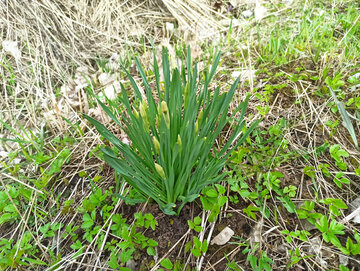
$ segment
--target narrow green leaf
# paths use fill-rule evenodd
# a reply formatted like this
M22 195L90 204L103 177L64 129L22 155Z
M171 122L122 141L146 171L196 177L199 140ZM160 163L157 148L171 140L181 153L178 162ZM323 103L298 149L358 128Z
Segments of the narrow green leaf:
M347 112L343 103L337 99L337 98L334 92L330 86L328 86L332 96L339 110L341 116L343 120L344 126L346 127L350 134L352 138L356 148L359 149L358 143L355 131L352 123Z

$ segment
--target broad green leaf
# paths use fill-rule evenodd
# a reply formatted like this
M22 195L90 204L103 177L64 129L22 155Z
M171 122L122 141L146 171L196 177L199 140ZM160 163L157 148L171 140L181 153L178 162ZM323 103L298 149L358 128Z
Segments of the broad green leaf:
M171 270L173 268L173 264L172 263L169 259L170 258L166 258L164 259L160 262L160 264L161 266L167 269Z
M208 189L210 190L206 191L206 195L210 197L217 197L218 195L217 191L214 189Z

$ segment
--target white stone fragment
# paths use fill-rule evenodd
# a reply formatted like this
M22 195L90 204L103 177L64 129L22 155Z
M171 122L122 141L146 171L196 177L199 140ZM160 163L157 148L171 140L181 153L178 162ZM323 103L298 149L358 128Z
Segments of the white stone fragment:
M16 41L4 40L2 43L3 48L5 52L11 54L15 59L17 62L21 57L21 52L18 48L17 42Z
M174 24L169 22L166 22L165 25L166 30L168 33L169 34L175 33L174 32L174 28L175 30Z
M244 18L249 18L253 16L253 12L250 10L246 10L241 13Z
M98 79L101 85L104 86L111 83L116 80L116 76L113 74L105 73L103 73L99 75Z
M215 244L218 245L223 245L227 243L231 238L234 234L234 231L228 227L226 227L216 236L215 236L211 242L211 245Z
M353 222L356 223L360 223L360 208L359 210L360 204L360 197L357 198L350 203L351 209L352 214L354 215L352 219Z
M258 3L254 10L255 18L256 22L260 22L267 14L267 10L266 7L263 6L259 4Z

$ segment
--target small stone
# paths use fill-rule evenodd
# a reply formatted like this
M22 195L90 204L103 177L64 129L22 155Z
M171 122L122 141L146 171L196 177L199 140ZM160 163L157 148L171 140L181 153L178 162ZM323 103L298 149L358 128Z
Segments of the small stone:
M9 153L5 151L1 150L0 153L0 157L3 159L8 158Z
M358 212L354 215L354 216L352 220L355 223L360 223L360 211L357 211L357 210L360 206L360 197L357 198L350 203L350 208L352 213Z
M250 10L246 10L241 13L244 18L249 18L253 16L253 12Z
M166 30L168 33L169 34L175 33L174 32L174 28L175 30L174 24L169 22L166 22L165 25Z
M347 266L349 263L349 257L345 255L341 254L339 254L339 263L342 265Z
M136 270L136 265L135 261L131 259L132 260L128 260L126 263L126 267L134 271Z
M114 100L117 96L117 95L120 91L121 87L119 82L117 81L115 81L111 84L106 86L104 90L106 97L110 100Z
M312 230L317 229L317 227L311 223L306 219L300 219L300 225L302 226L302 230L303 229L310 232Z
M11 54L15 59L17 62L21 57L21 52L18 48L18 46L17 41L4 40L2 43L3 48L5 52Z
M130 143L130 141L126 138L124 138L120 141L123 141L121 142L127 145L131 144Z
M116 80L116 76L111 74L105 73L101 73L103 74L99 75L98 79L101 85L104 86L111 83L112 82Z
M262 6L263 5L258 4L254 10L255 18L256 22L260 22L267 14L267 10L266 7Z
M230 0L230 4L235 8L240 7L242 4L242 0Z
M211 245L215 244L218 245L223 245L227 243L231 238L234 234L234 231L228 227L225 227L218 235L214 237L215 238L211 241Z

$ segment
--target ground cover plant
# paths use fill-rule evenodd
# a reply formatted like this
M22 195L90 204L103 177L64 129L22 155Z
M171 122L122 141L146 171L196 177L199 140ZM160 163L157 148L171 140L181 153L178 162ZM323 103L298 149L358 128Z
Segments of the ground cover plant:
M120 122L105 105L99 101L102 107L113 120L123 128L130 141L131 147L117 138L103 125L93 118L85 116L95 126L102 136L114 145L123 157L119 157L110 147L101 148L105 161L111 166L139 193L156 201L164 212L169 215L178 214L184 205L198 198L202 189L207 186L215 183L225 177L221 172L230 154L244 141L257 125L258 121L247 128L244 118L249 96L239 105L229 119L228 109L238 85L240 78L236 80L227 93L220 93L219 86L212 95L208 87L220 60L220 54L216 55L210 71L204 73L204 82L198 82L197 65L192 68L191 59L191 52L189 46L186 61L187 65L181 67L181 74L178 69L170 70L168 53L167 49L163 49L162 58L164 81L165 85L161 86L160 77L156 55L154 55L154 71L156 83L157 102L155 99L143 70L138 61L136 63L143 80L145 91L143 98L133 78L129 75L139 106L131 105L124 86L120 100L125 109ZM219 134L230 121L234 131L226 143L215 150L215 141L219 139ZM181 205L175 210L177 201L181 201ZM232 118L239 110L239 118Z
M190 1L93 1L28 1L0 1L0 75L0 270L311 270L358 270L360 265L359 202L360 157L358 146L360 130L359 5L353 0L315 1ZM255 119L263 119L255 129L247 129ZM180 188L175 179L185 179L186 185ZM192 160L181 154L196 154Z

